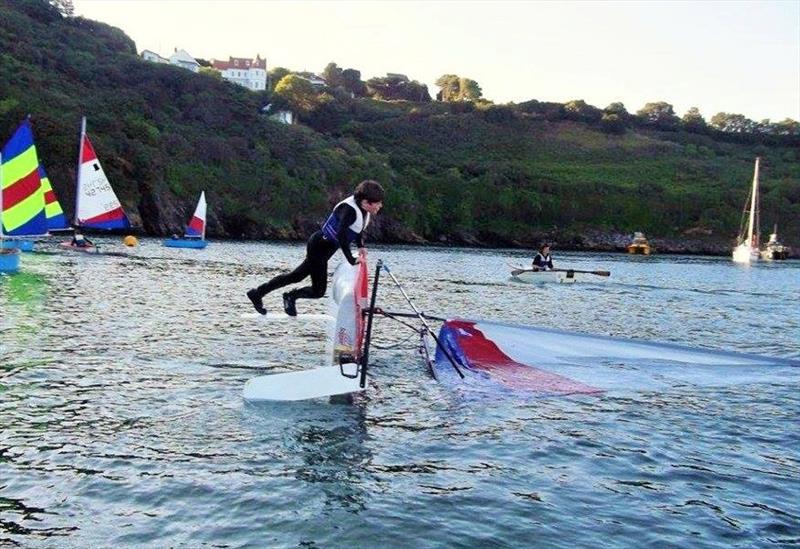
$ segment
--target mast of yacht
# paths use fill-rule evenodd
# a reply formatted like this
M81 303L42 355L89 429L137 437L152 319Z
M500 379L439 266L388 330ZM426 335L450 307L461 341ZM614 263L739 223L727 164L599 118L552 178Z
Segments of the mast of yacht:
M758 227L760 222L757 204L758 204L758 189L759 173L760 157L757 156L755 165L752 192L752 197L749 215L748 237L747 240L749 246L754 249L758 250L760 238L759 229Z

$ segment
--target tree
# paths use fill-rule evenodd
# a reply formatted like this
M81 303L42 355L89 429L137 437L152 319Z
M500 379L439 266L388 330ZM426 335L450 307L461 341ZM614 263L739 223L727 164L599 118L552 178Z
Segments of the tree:
M281 79L276 85L274 90L275 94L281 96L291 105L293 109L304 112L310 111L314 106L316 102L316 94L311 83L304 78L296 74L288 74Z
M663 130L676 130L681 120L675 115L673 106L665 102L652 102L646 104L641 110L637 112L637 117L641 120L644 125L653 127Z
M723 112L719 112L712 117L710 122L712 127L720 131L727 133L754 133L757 123L740 114L732 114Z
M270 87L270 91L274 91L275 88L278 82L280 82L283 78L292 73L289 69L282 67L276 67L269 71L269 76L268 80Z
M435 84L441 89L437 94L437 100L446 102L450 101L454 101L458 99L460 84L460 80L457 75L449 74L445 74L438 78Z
M473 101L482 97L482 90L476 81L466 78L459 78L459 90L458 99L462 101Z
M367 95L367 89L365 84L361 79L361 72L355 69L349 68L343 70L342 73L343 87L357 97L363 97Z
M222 80L222 76L221 72L211 67L201 66L199 69L199 74L203 74L211 77L221 81Z
M482 97L482 90L476 81L451 74L444 74L436 81L436 85L442 89L436 95L437 100L446 102L457 101L473 101Z
M600 121L601 128L608 133L620 135L625 133L626 125L622 118L617 114L610 114L606 112L602 114Z
M398 74L387 74L387 77L378 77L370 79L366 83L367 90L369 95L377 99L388 100L403 100L419 102L431 101L427 86L416 81L410 81L407 76Z
M564 107L568 119L590 123L595 123L601 120L603 113L600 109L588 104L583 100L574 100L565 104Z
M789 118L787 118L782 121L773 124L774 128L774 132L776 135L791 136L800 136L800 122L794 120Z
M707 129L707 123L696 107L691 107L682 118L682 121L686 129L691 132L701 132Z
M344 87L343 70L337 66L335 62L331 62L324 68L321 76L329 87L333 88L340 87Z

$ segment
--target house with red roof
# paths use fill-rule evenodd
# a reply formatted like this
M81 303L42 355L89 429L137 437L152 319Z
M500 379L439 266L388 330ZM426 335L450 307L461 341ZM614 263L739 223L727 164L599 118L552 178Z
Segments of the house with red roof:
M212 59L212 67L220 72L224 79L242 86L254 91L261 91L266 89L267 85L267 71L266 60L257 55L255 59L229 57L227 61Z

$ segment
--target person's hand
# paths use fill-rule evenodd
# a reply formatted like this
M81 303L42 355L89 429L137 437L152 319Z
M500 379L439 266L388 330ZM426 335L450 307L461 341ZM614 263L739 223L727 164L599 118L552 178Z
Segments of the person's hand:
M357 262L359 263L363 262L366 262L367 256L367 252L366 248L363 248L363 247L358 249L358 255Z

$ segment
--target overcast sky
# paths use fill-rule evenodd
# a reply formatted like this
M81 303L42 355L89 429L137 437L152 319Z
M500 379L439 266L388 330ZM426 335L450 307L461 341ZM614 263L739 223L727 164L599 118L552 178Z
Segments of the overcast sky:
M76 14L122 28L136 43L138 50L149 49L166 56L178 47L201 59L266 56L268 66L320 72L331 60L343 68L360 69L363 79L399 72L428 85L432 97L438 89L433 82L444 73L456 74L477 80L486 98L498 103L532 100L563 102L579 98L600 108L619 100L633 113L649 102L665 101L673 105L679 116L695 105L707 119L721 111L745 115L754 120L800 119L800 0L773 1L633 2L565 2L443 1L439 2L339 1L85 0L74 0Z

